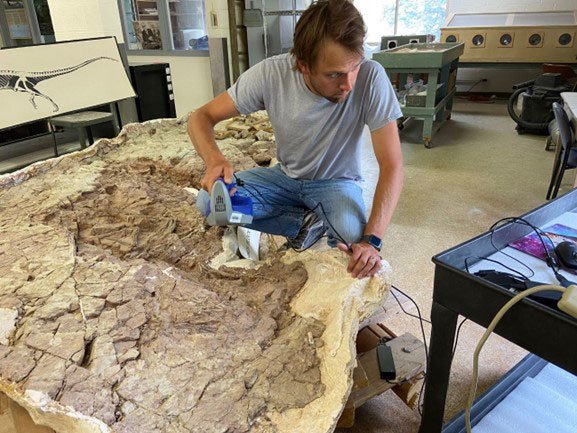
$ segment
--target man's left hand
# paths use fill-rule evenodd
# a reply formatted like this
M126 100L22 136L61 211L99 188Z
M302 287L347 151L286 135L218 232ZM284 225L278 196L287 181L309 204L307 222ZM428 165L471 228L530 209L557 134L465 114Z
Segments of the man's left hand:
M339 243L338 248L342 251L347 253L350 257L349 263L347 268L347 272L351 273L352 277L361 279L368 276L371 277L375 275L381 268L381 258L378 251L370 244L363 242L355 244L351 244L351 252L344 243Z

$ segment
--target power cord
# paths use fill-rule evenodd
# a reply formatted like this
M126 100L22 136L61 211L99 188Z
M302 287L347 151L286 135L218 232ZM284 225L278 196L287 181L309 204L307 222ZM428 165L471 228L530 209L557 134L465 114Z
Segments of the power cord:
M545 261L552 270L556 278L560 283L565 284L567 283L566 278L559 273L560 269L555 259L551 255L544 238L548 240L551 246L554 247L554 244L548 234L525 219L520 217L507 217L498 221L490 228L491 232L491 241L494 248L499 251L493 243L492 240L494 231L505 223L522 224L528 226L536 233L543 248L546 257ZM501 251L500 252L520 263L528 269L528 266L511 256Z
M397 302L399 306L404 313L409 316L420 320L426 323L431 323L430 320L424 318L410 313L405 310L402 304L395 293L392 290L391 293Z
M428 348L426 340L423 322L427 321L425 322L432 323L428 320L424 319L422 315L419 307L415 300L404 292L393 285L390 286L395 290L396 290L404 296L408 298L414 305L417 311L419 321L423 338L423 340L425 351L426 358L428 361ZM402 307L400 308L404 311L405 311ZM394 297L398 300L399 302L398 298Z
M478 372L479 354L488 338L507 311L520 301L526 297L541 291L550 290L562 292L563 296L558 305L560 309L575 318L577 318L577 285L573 285L568 288L555 285L540 285L532 288L518 294L506 303L495 316L486 330L476 347L473 359L473 375L469 391L469 395L465 412L465 420L467 433L471 433L471 410L476 393L478 378Z
M451 355L451 363L452 363L458 344L459 334L461 329L464 324L468 319L467 318L463 318L463 319L457 328L455 339Z
M391 290L391 292L404 313L411 317L419 319L423 340L425 351L425 364L425 372L423 376L423 381L421 387L417 404L417 409L421 417L422 415L422 403L423 390L425 385L428 372L428 363L429 359L428 354L428 349L426 337L423 322L430 323L432 322L424 318L421 314L420 309L416 301L407 294L393 285L391 285L392 289L397 291L406 297L415 305L417 312L418 316L408 313L403 307L400 301L396 295Z
M516 217L507 217L498 221L490 227L490 242L496 252L500 253L511 259L515 261L530 271L531 273L530 277L534 276L534 271L530 268L524 263L518 259L504 252L495 245L494 240L494 235L495 231L499 226L499 224L507 222L511 222L515 223L517 221L510 221ZM519 217L519 221L525 221L525 220ZM540 236L539 235L538 231L535 232Z
M525 267L531 271L531 275L528 277L526 276L522 273L506 265L499 261L494 259L484 258L477 256L472 256L465 258L465 268L467 272L467 273L471 273L469 269L468 260L472 258L475 258L479 260L483 260L497 264L510 271L518 275L523 279L525 280L529 280L533 275L534 277L534 272L532 269L525 265ZM519 261L519 262L523 264L523 263Z

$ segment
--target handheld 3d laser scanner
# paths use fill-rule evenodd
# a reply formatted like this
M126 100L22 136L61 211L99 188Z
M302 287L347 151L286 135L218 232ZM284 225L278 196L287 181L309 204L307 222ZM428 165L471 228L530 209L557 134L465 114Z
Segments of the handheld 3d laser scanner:
M223 226L251 224L253 220L253 203L251 198L240 196L236 193L232 198L230 195L230 190L236 187L236 183L226 184L221 177L214 182L210 196L206 190L199 191L196 202L196 209L205 216L208 224L212 226Z

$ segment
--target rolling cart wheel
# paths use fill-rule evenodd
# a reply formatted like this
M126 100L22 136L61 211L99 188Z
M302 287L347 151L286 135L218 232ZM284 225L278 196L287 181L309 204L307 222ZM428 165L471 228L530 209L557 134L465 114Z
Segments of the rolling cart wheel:
M446 120L450 120L451 118L451 114L450 112L446 114Z
M398 126L398 130L400 131L404 129L404 125L403 123L399 123Z
M430 138L425 138L424 137L423 142L425 146L425 147L429 149L433 147L433 145Z

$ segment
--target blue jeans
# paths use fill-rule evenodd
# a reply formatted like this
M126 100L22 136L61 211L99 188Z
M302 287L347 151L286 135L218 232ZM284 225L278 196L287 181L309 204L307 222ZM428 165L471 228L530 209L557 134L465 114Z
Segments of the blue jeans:
M271 168L260 167L236 173L236 177L244 182L244 186L239 186L237 194L253 199L253 223L245 227L267 233L285 236L291 239L296 237L302 225L304 216L312 209L328 228L329 245L333 247L344 238L348 244L358 242L363 234L366 223L365 206L362 196L362 190L356 181L341 179L315 180L303 180L290 178L281 169L279 164Z

